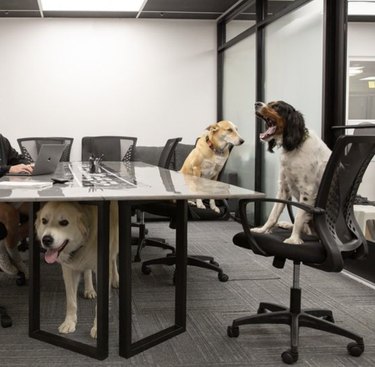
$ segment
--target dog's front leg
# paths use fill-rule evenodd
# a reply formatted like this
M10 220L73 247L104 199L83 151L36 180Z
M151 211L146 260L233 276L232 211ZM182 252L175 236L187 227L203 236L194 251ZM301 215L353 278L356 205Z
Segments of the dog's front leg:
M209 201L209 205L211 209L212 210L216 212L216 213L220 213L220 209L216 206L216 203L214 199L210 199Z
M77 295L78 285L80 277L81 272L73 270L63 265L62 264L63 275L66 293L66 316L64 322L60 325L58 329L60 333L71 333L75 331L77 322Z
M302 237L301 239L301 234L303 230L305 225L309 219L309 217L307 213L303 210L302 209L298 209L296 213L296 215L293 227L292 233L290 237L284 240L284 243L295 244L302 244L303 242Z
M269 232L271 228L275 226L281 214L285 207L285 203L275 203L268 218L266 222L262 227L252 228L251 231L258 233L265 233ZM283 180L283 175L280 175L279 190L277 194L277 199L288 200L290 195L290 191L288 186L284 178Z
M90 269L84 271L84 297L88 299L95 299L97 295L97 294L94 288L92 278L92 270Z

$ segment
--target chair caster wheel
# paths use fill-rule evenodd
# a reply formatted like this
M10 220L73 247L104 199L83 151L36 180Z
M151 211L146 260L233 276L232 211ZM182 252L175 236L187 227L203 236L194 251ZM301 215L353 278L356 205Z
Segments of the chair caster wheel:
M233 326L228 326L227 331L227 335L232 338L233 337L238 337L239 335L239 327Z
M17 276L16 283L18 286L22 286L26 284L26 280L25 275L23 272L18 272Z
M151 269L147 266L142 265L142 269L141 269L143 274L148 275L151 273Z
M218 276L219 281L223 282L227 282L229 278L229 276L223 273L219 273Z
M141 258L139 254L136 254L134 257L134 262L141 262Z
M288 364L292 364L296 362L298 359L298 352L294 352L290 349L282 353L281 357L284 363Z
M354 342L352 342L348 344L347 347L348 352L351 356L358 357L363 353L364 349L364 346L365 345Z

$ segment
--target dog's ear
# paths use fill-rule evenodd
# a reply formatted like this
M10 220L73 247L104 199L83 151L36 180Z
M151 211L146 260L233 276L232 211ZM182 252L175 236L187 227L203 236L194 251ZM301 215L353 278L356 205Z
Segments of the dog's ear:
M216 123L214 124L209 125L206 129L207 130L211 132L215 132L215 131L219 130L219 125Z
M81 210L78 218L77 225L79 230L84 238L85 238L88 236L89 230L89 220L88 215L85 210Z
M303 142L306 130L305 126L305 122L303 116L300 112L295 110L292 106L288 105L291 108L286 108L284 116L283 116L285 120L285 124L283 134L283 148L289 151L296 149L299 145Z
M39 211L36 214L36 218L34 224L36 230L38 230L39 227L41 222L41 210L37 210Z

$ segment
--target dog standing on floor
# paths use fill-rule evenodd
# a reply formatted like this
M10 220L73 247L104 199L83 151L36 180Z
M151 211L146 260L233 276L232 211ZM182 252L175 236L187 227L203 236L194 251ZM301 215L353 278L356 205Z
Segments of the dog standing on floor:
M323 173L331 152L324 142L312 131L306 128L303 115L292 106L284 101L277 101L268 103L255 102L255 110L256 116L262 119L266 124L266 131L260 134L260 139L268 144L268 150L272 153L275 146L281 148L280 161L279 185L277 199L290 200L292 196L302 203L310 205L314 205ZM280 227L288 229L292 228L291 236L283 242L291 244L299 244L304 243L300 236L303 231L308 234L314 233L311 221L311 215L301 209L297 209L294 225L284 222L279 222ZM251 229L255 232L262 233L268 232L276 225L285 205L282 203L275 203L266 223L261 227Z
M240 136L237 128L231 121L223 120L209 126L198 140L194 148L187 157L180 171L182 173L202 177L216 181L227 160L230 152L230 146L233 145L237 146L243 144L244 140ZM216 206L215 201L216 200L210 199L209 204L210 208L219 214L221 210ZM196 199L196 206L201 209L206 209L201 199Z
M37 214L35 224L37 236L46 252L45 257L46 262L51 264L56 262L61 263L66 293L66 316L64 321L59 327L59 333L71 333L75 331L77 322L77 291L81 273L84 272L86 298L95 298L96 294L92 280L92 271L96 272L97 266L97 208L92 205L83 205L71 202L47 202ZM111 202L110 209L109 277L111 286L118 289L119 283L119 275L117 269L118 239L118 209L117 202ZM90 334L94 339L97 335L97 321L96 316Z

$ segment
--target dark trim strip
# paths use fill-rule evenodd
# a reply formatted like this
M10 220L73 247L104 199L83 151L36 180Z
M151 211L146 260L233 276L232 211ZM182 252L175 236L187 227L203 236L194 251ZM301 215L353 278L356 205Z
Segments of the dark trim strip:
M348 21L351 22L375 22L375 15L348 15Z

